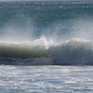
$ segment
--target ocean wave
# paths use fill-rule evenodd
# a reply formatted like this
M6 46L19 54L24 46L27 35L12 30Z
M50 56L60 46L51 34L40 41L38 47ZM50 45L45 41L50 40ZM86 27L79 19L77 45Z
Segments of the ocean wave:
M44 44L43 44L41 40L41 42L33 41L35 42L31 42L17 43L9 43L1 42L0 45L0 56L3 57L7 57L20 58L24 59L28 58L32 57L30 58L44 57L50 57L49 53L45 50Z
M86 40L74 38L74 39L67 40L63 42L59 43L54 42L50 40L51 41L48 41L44 38L40 39L38 39L32 42L16 43L9 43L1 42L0 45L0 64L4 64L21 65L56 65L54 64L59 65L93 65L93 41L91 40Z
M40 57L38 58L29 58L23 59L19 58L5 57L0 57L0 65L24 65L22 66L27 65L25 66L33 65L37 66L38 65L55 65L54 60L53 58Z
M36 40L32 42L15 43L13 42L10 43L6 42L0 42L0 64L11 65L54 65L54 61L52 60L54 60L52 56L46 51L45 47L44 42L41 41L43 40Z
M88 40L76 39L77 38L69 40L68 40L64 42L54 46L49 47L49 49L48 50L51 55L55 57L56 64L65 65L93 65L93 41Z

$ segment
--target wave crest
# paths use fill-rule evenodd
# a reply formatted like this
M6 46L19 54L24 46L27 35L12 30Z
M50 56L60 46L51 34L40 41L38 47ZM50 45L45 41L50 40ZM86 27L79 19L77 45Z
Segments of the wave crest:
M53 46L52 46L48 49L49 53L55 57L56 63L56 64L65 65L91 65L92 64L93 66L93 41L89 41L77 39L72 39L67 41L66 41L63 43Z
M9 43L1 42L0 45L0 64L12 64L21 65L19 64L24 65L55 65L53 64L60 65L93 65L93 41L89 40L84 40L75 38L75 39L68 40L64 42L58 43L52 42L54 41L50 42L52 41L49 42L45 39L38 39L32 42L16 43Z

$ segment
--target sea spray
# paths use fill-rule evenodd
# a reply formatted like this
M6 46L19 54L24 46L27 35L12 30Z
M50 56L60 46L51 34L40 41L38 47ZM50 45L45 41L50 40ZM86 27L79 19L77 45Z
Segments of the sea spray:
M1 42L0 45L0 64L20 65L52 65L54 64L53 60L54 60L52 56L47 52L42 41L41 40L37 40L32 42L27 42L21 43L23 42L19 43L16 43L12 42L14 43L9 43Z
M5 62L5 64L26 64L26 63L31 65L31 61L38 65L38 63L42 64L46 64L67 65L92 65L93 63L92 64L93 57L92 59L93 53L93 36L92 38L93 30L93 10L93 6L91 3L87 2L88 3L80 2L77 3L73 2L24 2L4 2L0 3L0 54L0 62L1 64Z
M48 49L49 53L55 57L56 64L65 65L93 65L93 41L88 41L80 39L73 39L69 40L60 44L53 46L52 46Z

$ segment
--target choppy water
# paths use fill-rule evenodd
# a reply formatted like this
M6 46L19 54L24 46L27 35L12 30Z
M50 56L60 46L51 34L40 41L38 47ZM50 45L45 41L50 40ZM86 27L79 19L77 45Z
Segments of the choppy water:
M92 93L93 91L93 67L91 66L59 66L2 66L4 65L0 66L0 93Z

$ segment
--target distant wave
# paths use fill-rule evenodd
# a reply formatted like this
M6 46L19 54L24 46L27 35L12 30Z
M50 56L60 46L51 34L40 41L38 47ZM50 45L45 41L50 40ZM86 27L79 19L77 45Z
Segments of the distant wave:
M54 64L59 65L93 65L93 41L88 40L76 39L77 38L69 40L59 43L55 43L51 42L53 43L48 42L46 39L42 40L44 39L39 39L32 42L16 43L9 43L1 42L0 45L0 64L19 65L56 65Z

